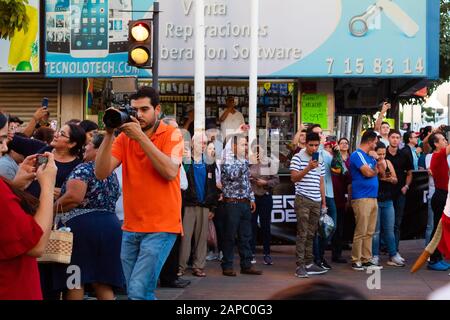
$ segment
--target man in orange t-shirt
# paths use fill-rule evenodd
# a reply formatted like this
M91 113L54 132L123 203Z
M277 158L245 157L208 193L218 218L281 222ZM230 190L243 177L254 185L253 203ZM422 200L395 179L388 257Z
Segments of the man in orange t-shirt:
M127 286L128 298L134 300L156 300L154 293L161 269L176 239L177 234L182 233L181 214L181 196L179 170L181 162L183 146L181 134L178 130L157 120L161 110L158 92L150 87L143 87L130 97L132 107L137 113L137 118L131 117L133 121L123 124L120 128L122 132L114 141L112 129L107 128L107 133L99 149L96 159L95 175L99 179L104 179L110 175L116 167L122 164L123 182L124 216L123 233L121 255L122 264Z

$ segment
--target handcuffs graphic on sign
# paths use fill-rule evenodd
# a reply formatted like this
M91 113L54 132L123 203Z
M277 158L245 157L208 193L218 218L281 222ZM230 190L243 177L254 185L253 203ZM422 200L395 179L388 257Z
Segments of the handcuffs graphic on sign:
M349 25L350 33L356 37L362 37L366 35L368 31L368 21L382 11L383 11L390 20L408 37L414 37L419 30L419 26L410 16L391 0L379 0L368 8L363 14L355 16L350 20Z

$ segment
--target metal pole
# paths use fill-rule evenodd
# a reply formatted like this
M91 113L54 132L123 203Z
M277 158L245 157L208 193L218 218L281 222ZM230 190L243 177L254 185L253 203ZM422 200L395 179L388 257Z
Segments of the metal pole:
M448 111L448 121L447 125L450 125L450 94L448 94L448 99L447 103ZM447 133L447 139L450 140L450 131L448 132Z
M249 133L249 146L252 146L253 141L256 141L257 135L257 125L256 127L257 119L257 87L258 65L258 38L259 20L258 22L259 14L259 0L251 0L251 34L250 57L250 65L249 88L249 124L250 128ZM249 148L250 155L253 149Z
M194 84L195 94L194 117L194 132L205 130L205 54L204 50L205 44L205 34L204 11L204 0L196 0L195 3L195 67Z
M159 2L154 2L153 7L153 44L152 53L153 57L152 70L152 87L156 90L158 90L159 83Z

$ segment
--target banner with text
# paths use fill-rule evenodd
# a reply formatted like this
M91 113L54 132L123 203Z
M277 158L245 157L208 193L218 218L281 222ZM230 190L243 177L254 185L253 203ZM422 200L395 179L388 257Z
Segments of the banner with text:
M374 0L284 0L280 1L260 0L259 25L258 76L297 77L421 77L435 78L438 74L439 18L439 0L380 0L374 4ZM130 19L151 18L153 0L46 0L46 72L49 77L98 77L131 75L150 78L152 70L140 70L127 66L127 24ZM249 75L251 2L236 0L205 0L205 43L206 75L212 77L245 77ZM165 0L160 2L160 77L194 77L194 36L195 0Z

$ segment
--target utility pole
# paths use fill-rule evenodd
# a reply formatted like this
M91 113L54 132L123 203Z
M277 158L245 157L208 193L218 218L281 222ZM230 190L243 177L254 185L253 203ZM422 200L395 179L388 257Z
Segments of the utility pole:
M257 142L257 128L256 124L257 112L257 89L258 67L258 41L259 19L259 0L251 0L251 29L250 62L249 91L249 127L250 125L249 134L249 146L252 146L253 141ZM253 154L251 148L249 148L249 155Z
M450 126L450 92L447 97L448 98L447 103L447 108L448 116L447 114L448 120L448 121L447 125ZM447 139L450 139L450 131L448 131L447 134Z
M159 7L159 2L154 2L153 7L153 44L152 53L153 57L152 70L152 87L156 90L158 90L159 82L159 12L160 14Z
M205 47L205 37L204 0L195 0L195 64L194 87L195 92L194 101L194 132L202 131L205 130Z

